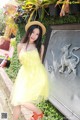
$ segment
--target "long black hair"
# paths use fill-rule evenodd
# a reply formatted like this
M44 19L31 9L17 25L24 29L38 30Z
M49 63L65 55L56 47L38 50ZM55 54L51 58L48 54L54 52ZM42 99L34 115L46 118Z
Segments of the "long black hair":
M35 28L38 28L40 31L39 35L36 41L34 41L35 44L37 49L38 49L39 54L40 52L41 45L42 37L42 28L38 25L34 25L30 26L26 33L24 37L22 38L21 43L27 43L27 44L26 48L28 46L29 42L29 37L32 33Z

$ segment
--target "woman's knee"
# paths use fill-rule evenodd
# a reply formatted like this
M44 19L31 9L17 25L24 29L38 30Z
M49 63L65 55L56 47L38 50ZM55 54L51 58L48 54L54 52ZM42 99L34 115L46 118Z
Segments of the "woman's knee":
M14 109L20 109L21 107L21 105L16 105L18 106L13 106Z

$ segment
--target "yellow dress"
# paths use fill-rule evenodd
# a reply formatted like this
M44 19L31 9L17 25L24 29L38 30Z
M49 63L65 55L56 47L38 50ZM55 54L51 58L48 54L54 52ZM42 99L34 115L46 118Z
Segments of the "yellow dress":
M49 88L48 85L48 77L45 69L40 59L37 49L33 50L27 51L21 51L19 57L19 59L22 65L18 73L17 77L15 81L11 95L11 104L15 106L18 105L22 105L28 102L34 103L38 103L42 101L40 100L46 100L48 97Z

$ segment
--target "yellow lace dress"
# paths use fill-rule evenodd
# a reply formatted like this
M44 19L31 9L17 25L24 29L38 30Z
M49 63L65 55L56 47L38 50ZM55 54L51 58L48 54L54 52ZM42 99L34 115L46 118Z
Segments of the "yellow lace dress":
M49 88L48 85L48 77L45 69L40 59L37 49L33 50L27 51L21 51L19 57L19 59L22 65L18 73L17 77L15 81L11 95L11 104L15 106L18 105L22 105L28 102L34 103L38 103L42 101L40 100L46 100L48 97Z

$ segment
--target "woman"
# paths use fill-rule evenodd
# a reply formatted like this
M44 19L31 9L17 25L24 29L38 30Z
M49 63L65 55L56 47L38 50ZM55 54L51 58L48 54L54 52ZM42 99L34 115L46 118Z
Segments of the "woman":
M13 89L11 96L11 103L14 107L13 112L13 120L17 120L19 116L21 110L21 106L23 106L32 111L33 111L33 116L31 117L35 120L38 120L38 118L42 118L43 116L43 115L42 111L38 108L37 108L36 104L37 104L43 100L46 100L48 97L48 79L46 71L42 63L43 54L44 50L44 46L42 45L41 44L42 35L44 35L46 31L46 30L45 26L41 23L37 21L32 21L25 26L26 34L25 36L18 45L18 53L19 59L22 65L18 73Z

